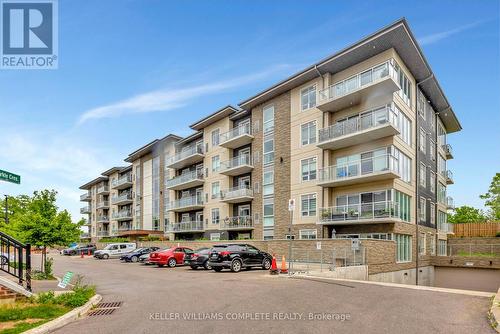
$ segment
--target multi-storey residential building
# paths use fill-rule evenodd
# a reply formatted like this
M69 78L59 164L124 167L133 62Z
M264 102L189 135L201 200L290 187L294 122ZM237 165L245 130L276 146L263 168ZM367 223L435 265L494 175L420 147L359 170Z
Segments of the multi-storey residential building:
M130 162L133 176L127 184L133 189L131 202L115 208L111 198L111 211L133 210L133 217L127 216L133 227L145 233L152 231L163 231L170 239L259 239L367 238L390 239L397 241L397 260L402 263L414 261L416 257L432 255L446 250L446 211L453 203L446 193L446 187L454 182L446 162L453 157L446 135L462 129L405 19L393 24L240 103L239 108L227 106L191 125L195 133L185 138L171 135L151 143L131 154L125 161ZM110 189L126 189L113 186L114 182L127 174L120 169L118 175L113 177L107 174L81 187L87 190L110 179ZM291 215L288 209L288 199L294 199L297 204ZM88 201L89 194L84 194L82 200Z

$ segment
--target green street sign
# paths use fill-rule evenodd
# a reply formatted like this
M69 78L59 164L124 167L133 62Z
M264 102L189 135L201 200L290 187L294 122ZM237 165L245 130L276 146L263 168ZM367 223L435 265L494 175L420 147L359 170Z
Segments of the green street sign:
M11 173L3 170L0 170L0 181L4 181L13 183L18 184L22 183L21 182L21 176L16 174Z
M69 283L70 282L74 272L68 271L64 276L60 282L59 281L58 287L65 288Z

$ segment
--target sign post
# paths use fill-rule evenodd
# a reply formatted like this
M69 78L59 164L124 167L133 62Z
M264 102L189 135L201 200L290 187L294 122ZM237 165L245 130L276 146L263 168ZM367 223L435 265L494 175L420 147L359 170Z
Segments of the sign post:
M289 245L289 251L288 258L289 256L288 271L290 275L291 273L291 266L292 246L292 232L293 212L295 209L295 200L293 199L289 199L288 205L288 209L290 213L290 221L288 229Z

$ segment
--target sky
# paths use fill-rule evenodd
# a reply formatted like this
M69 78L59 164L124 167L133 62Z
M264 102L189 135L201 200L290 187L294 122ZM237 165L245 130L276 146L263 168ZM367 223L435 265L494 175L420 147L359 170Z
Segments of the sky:
M455 204L484 207L479 195L486 192L494 174L500 171L500 5L498 0L425 1L363 1L219 1L59 0L59 68L55 70L0 70L0 168L22 175L21 185L0 182L0 194L17 195L47 188L59 191L58 207L70 210L75 221L80 218L79 187L113 165L121 165L128 154L151 140L173 133L183 136L190 134L189 124L229 104L235 105L260 91L402 17L406 17L444 91L463 127L463 131L449 135L448 142L453 146L454 158L447 165L454 175L455 184L448 187L448 194L455 199Z

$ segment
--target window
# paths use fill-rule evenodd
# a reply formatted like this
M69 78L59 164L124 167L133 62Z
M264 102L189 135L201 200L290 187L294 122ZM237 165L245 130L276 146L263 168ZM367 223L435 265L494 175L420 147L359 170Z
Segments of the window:
M411 218L411 197L408 195L396 190L395 193L395 200L397 204L398 204L396 208L399 210L399 218L403 220L404 221L410 222Z
M426 179L427 175L426 170L427 172L427 166L426 168L425 164L421 163L420 165L419 180L420 186L424 187L425 189L426 185Z
M431 225L435 225L436 224L436 220L435 214L436 216L436 210L435 203L430 202L430 221Z
M411 98L412 84L399 65L396 62L395 67L395 69L398 76L398 81L401 88L398 93L399 95L407 105L411 107Z
M434 161L436 160L436 156L435 143L434 141L430 140L429 147L429 154L432 161Z
M438 240L438 256L446 256L447 254L447 240Z
M317 237L317 230L315 229L302 229L304 230L299 230L299 239L316 239Z
M218 224L220 221L220 215L219 208L213 208L211 211L211 218L212 224Z
M312 108L316 106L316 86L314 85L315 86L308 87L301 90L301 110L304 110Z
M419 143L419 147L421 152L426 153L426 134L425 130L421 128L420 131Z
M211 192L211 199L218 198L220 194L220 185L219 181L212 183Z
M312 121L305 124L301 125L301 142L303 146L306 145L311 144L316 142L316 121Z
M270 227L274 226L274 198L266 198L268 199L264 199L263 210L263 226L266 227Z
M437 163L438 170L438 174L439 172L442 176L445 170L446 172L446 161L439 153L438 158L438 165Z
M215 172L220 170L220 159L219 155L212 157L212 171Z
M446 131L443 126L439 123L437 128L438 134L438 145L441 146L445 145L446 143Z
M436 179L436 174L432 171L430 171L430 189L431 193L435 193Z
M317 161L316 157L312 157L314 158L310 158L302 160L301 161L301 169L302 181L307 181L316 180L317 175L316 167L317 169Z
M272 168L268 168L264 170L263 177L263 183L262 181L263 189L263 196L272 195L274 194L274 171Z
M419 241L418 246L418 251L419 255L425 255L426 253L426 234L424 233L420 233Z
M420 221L426 221L426 200L424 197L420 197L419 208L419 215Z
M431 255L436 255L436 237L435 235L431 235L430 240L430 251Z
M412 182L411 181L411 160L407 155L403 153L398 149L394 147L393 148L393 154L394 156L397 160L398 167L393 169L399 172L400 175L402 180L408 183Z
M418 92L418 96L417 107L418 115L424 119L425 121L426 117L426 106L427 102L425 97L419 89Z
M437 222L437 229L441 231L445 231L448 232L447 215L447 213L442 211L438 211ZM449 231L452 232L454 231Z
M263 109L263 129L264 133L270 132L274 130L274 106L270 105L272 106L268 106Z
M286 240L294 240L295 238L295 236L293 235L286 234L285 237Z
M404 142L410 146L411 146L411 141L412 131L411 122L410 120L399 108L395 107L398 113L398 121L400 133L399 136Z
M274 160L274 138L272 137L268 137L264 139L264 147L263 152L264 150L263 157L263 163L266 164L272 163Z
M411 249L412 237L409 235L396 234L395 236L396 246L396 262L410 262L412 257L411 254Z
M212 131L211 135L212 143L212 147L219 145L219 139L220 129L215 129L217 130Z
M438 202L442 204L446 204L446 186L444 185L440 182L438 182L438 189L437 198Z
M316 216L316 194L309 194L305 195L301 195L301 216L304 217L312 216Z

